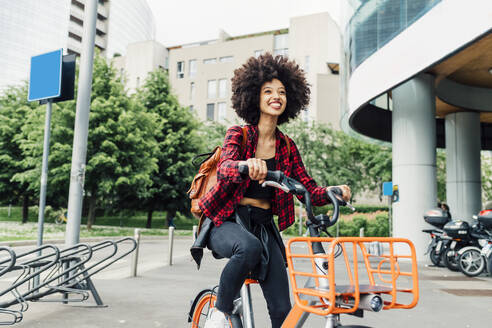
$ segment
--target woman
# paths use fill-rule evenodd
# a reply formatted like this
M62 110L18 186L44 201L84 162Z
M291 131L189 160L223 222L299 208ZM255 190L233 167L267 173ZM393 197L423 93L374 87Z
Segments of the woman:
M241 127L233 126L227 131L217 172L218 183L201 199L199 205L204 214L213 220L215 227L210 231L208 246L215 254L230 259L221 274L215 310L207 321L205 328L226 327L226 316L232 312L234 299L238 294L244 281L250 275L259 280L268 308L272 327L280 327L291 308L287 274L285 268L285 250L277 229L273 222L273 215L278 215L278 226L282 231L295 222L293 196L271 187L260 187L266 177L267 170L278 170L302 183L310 193L313 205L318 206L328 203L326 188L318 187L313 179L307 174L295 143L281 132L276 126L296 117L308 105L310 91L303 72L298 65L284 57L265 54L256 59L252 57L240 68L235 70L232 82L232 103L237 115L247 123L247 141L242 148L243 131ZM240 164L249 166L249 176L243 176L237 171ZM345 201L350 198L350 189L345 184L341 187Z

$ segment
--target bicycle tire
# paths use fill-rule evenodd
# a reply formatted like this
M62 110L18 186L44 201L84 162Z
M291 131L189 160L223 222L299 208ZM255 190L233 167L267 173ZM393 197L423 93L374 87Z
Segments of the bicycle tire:
M481 256L480 249L476 248L471 248L464 251L459 257L458 261L460 269L462 273L469 277L474 277L480 275L484 270L486 266L486 262L483 256Z
M191 324L190 328L203 328L205 324L209 310L215 306L216 298L216 294L212 290L208 289L209 290L204 290L199 293L195 299L192 305L192 309L190 311L189 316ZM234 328L231 322L229 322L230 327Z
M457 272L460 271L459 264L459 263L455 255L451 256L448 256L448 252L453 251L451 250L446 250L444 254L443 255L443 261L445 265L449 270ZM456 249L455 252L457 252Z

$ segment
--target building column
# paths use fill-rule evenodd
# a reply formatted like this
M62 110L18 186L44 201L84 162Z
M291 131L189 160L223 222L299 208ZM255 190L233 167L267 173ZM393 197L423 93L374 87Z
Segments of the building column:
M450 207L453 219L461 219L472 222L472 216L478 213L481 209L481 177L480 154L481 147L480 124L480 114L476 112L460 112L447 115L445 119L446 149L446 192L447 202Z
M436 164L436 134L434 77L427 74L422 74L395 88L392 92L393 101L392 122L392 148L393 164L392 175L393 185L398 185L400 201L393 203L393 237L401 237L410 239L416 247L416 256L419 261L427 259L424 253L429 240L429 236L420 230L428 227L423 218L424 211L436 207L437 199Z

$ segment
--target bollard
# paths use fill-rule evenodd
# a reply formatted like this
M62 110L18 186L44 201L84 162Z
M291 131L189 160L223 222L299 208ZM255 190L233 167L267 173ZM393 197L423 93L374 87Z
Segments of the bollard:
M195 242L197 235L198 226L197 225L193 225L193 233L192 231L193 238L193 242Z
M172 266L173 247L174 231L174 227L169 227L169 262L169 266Z
M364 227L363 227L361 228L360 229L360 237L364 237Z
M8 211L8 215L9 219L11 216L11 206L13 205L9 204Z
M133 253L132 263L131 270L131 275L132 277L136 277L137 275L137 270L138 260L140 241L140 237L141 233L140 229L136 228L134 233L134 237L136 241L136 247Z

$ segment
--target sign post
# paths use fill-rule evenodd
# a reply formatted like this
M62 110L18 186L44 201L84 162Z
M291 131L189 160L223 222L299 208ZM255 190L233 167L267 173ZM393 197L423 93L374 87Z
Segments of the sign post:
M389 182L383 182L383 196L387 196L388 201L388 205L389 223L388 221L389 227L389 235L391 238L392 234L392 211L393 191L393 185L391 181Z
M61 96L62 65L63 48L55 51L31 57L30 80L29 84L28 101L47 100L46 109L44 133L44 142L43 149L42 166L40 182L40 192L38 218L38 232L37 245L41 246L43 242L44 216L46 197L46 193L48 177L48 164L50 133L50 128L52 105L52 99Z

